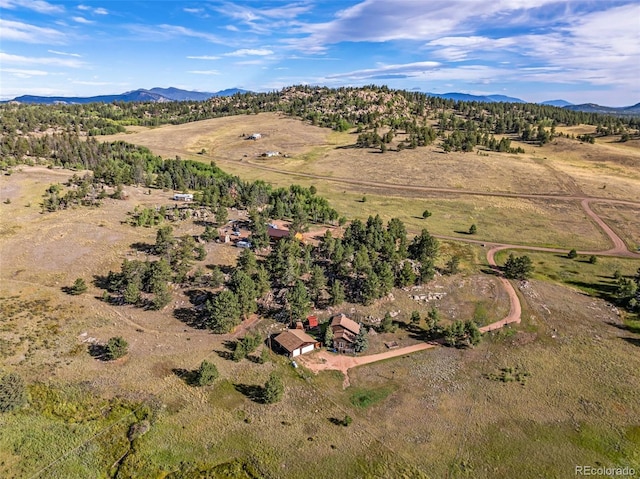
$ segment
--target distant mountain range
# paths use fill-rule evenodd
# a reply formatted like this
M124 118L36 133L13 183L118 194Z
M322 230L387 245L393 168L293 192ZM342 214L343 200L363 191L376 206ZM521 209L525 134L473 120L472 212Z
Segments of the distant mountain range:
M172 88L164 88L140 89L119 94L87 97L50 97L26 95L14 98L12 101L23 103L50 104L82 104L98 102L109 103L120 101L125 102L160 102L183 101L203 101L213 97L224 96L230 96L237 93L247 93L249 91L235 88L223 90L216 92L201 92L184 90Z
M119 101L124 102L161 102L184 101L204 101L213 97L231 96L237 93L251 93L250 91L236 88L228 89L215 92L207 92L189 91L171 87L165 88L140 89L119 94L87 97L50 97L26 95L9 100L21 103L52 104L81 104L97 102L110 103ZM591 103L576 105L561 99L543 101L539 104L554 106L579 111L615 115L640 115L640 103L632 106L618 108L602 106ZM528 103L519 98L502 95L489 95L483 96L454 92L441 94L435 93L424 93L428 96L449 99L457 101Z
M480 102L500 102L523 103L528 103L525 101L518 98L501 95L493 95L481 96L462 93L452 92L441 94L427 92L426 95L429 96L453 100L455 101Z
M631 106L616 108L603 106L591 103L586 103L588 104L572 105L565 106L564 108L576 111L579 111L613 115L640 115L640 103Z
M575 105L567 101L560 99L540 102L539 104L559 107L577 111L615 115L640 115L640 103L626 107L608 107L590 103ZM501 95L494 95L480 96L454 92L441 94L429 93L425 95L458 101L497 102L526 103L528 102L518 98Z

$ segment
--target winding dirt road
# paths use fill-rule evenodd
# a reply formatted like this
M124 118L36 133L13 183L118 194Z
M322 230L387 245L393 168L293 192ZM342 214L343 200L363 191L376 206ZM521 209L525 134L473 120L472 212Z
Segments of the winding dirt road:
M439 346L437 342L422 343L382 353L356 357L333 354L323 350L306 357L300 357L299 361L316 374L323 370L338 370L344 374L343 388L350 386L348 370L355 367L405 355ZM485 333L499 329L509 324L521 322L521 304L515 289L510 281L503 276L495 260L495 254L501 250L510 249L520 249L559 253L567 253L564 249L537 247L522 245L500 244L490 244L486 257L488 264L496 273L498 278L509 298L510 308L508 314L503 318L495 322L480 328L481 333ZM590 208L589 203L595 200L590 198L582 198L581 204L587 215L599 226L612 242L613 247L605 251L595 252L583 251L579 254L594 254L598 255L640 258L640 254L628 250L623 240ZM433 235L443 239L486 245L485 241ZM605 202L601 198L596 201Z

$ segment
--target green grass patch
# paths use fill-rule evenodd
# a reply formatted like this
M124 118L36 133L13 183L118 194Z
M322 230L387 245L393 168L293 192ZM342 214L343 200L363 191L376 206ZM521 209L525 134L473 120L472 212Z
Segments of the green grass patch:
M69 478L102 477L97 475L99 471L109 471L112 465L130 446L127 434L132 424L143 418L150 418L151 410L145 405L118 398L108 400L101 398L87 389L76 385L57 386L41 384L35 384L28 387L30 400L28 407L4 415L0 442L0 477L30 477L44 468L43 477L62 477ZM92 438L87 445L76 450L62 461L57 460Z
M395 391L395 387L390 385L386 385L378 388L358 388L353 391L349 398L351 404L358 408L364 409L372 406L382 401Z
M614 257L598 257L598 261L594 264L589 262L589 257L585 255L580 255L573 260L560 253L548 253L519 250L502 250L496 256L497 264L503 264L511 252L516 256L528 255L531 259L534 267L533 278L553 281L577 288L591 295L610 299L616 287L615 271L619 271L623 276L632 277L640 267L640 260Z

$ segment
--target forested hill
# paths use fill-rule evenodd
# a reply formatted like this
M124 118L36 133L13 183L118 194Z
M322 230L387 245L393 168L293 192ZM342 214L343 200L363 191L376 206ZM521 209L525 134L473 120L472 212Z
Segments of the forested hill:
M482 102L466 102L427 96L422 93L397 90L376 86L331 89L323 87L291 86L278 91L266 93L242 93L200 101L168 102L98 103L71 105L36 105L6 104L0 105L2 145L13 144L20 137L33 132L63 132L74 134L102 135L123 132L128 125L154 126L165 124L178 124L225 116L277 112L296 117L315 125L345 131L355 128L360 135L358 146L385 148L400 131L408 139L398 146L412 148L429 144L439 138L444 149L460 149L468 151L478 144L498 151L511 151L507 141L513 139L544 144L555 135L555 127L588 124L597 126L597 135L636 135L640 122L640 116L618 117L530 103ZM493 135L508 135L502 144Z

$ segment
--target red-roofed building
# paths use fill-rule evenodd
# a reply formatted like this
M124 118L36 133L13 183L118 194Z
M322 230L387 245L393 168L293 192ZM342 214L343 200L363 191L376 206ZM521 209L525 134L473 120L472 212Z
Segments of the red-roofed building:
M309 329L313 329L318 327L318 325L319 325L317 316L309 316L307 317L308 327Z

